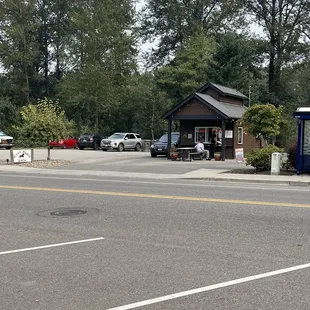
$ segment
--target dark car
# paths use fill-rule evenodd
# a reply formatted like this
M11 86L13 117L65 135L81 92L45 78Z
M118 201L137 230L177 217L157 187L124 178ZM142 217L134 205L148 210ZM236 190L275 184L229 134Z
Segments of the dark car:
M152 157L156 157L158 155L163 155L167 156L168 137L168 133L166 133L160 137L161 138L157 140L151 145L150 152ZM176 145L177 147L178 145L180 140L180 136L179 132L172 132L171 135L171 143Z
M89 148L96 149L94 150L100 149L100 143L103 138L105 138L101 135L97 134L84 134L80 136L78 140L77 145L80 150L82 150L85 148Z

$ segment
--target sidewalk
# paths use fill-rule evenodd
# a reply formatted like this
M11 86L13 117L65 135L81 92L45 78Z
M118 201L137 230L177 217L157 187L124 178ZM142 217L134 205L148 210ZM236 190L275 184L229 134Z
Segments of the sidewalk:
M183 175L182 178L187 179L203 179L211 181L233 182L252 183L259 183L285 185L306 186L310 186L310 175L302 175L298 176L296 175L291 176L277 175L266 175L244 174L240 174L226 173L227 170L218 170L204 169L200 169Z
M82 176L113 177L131 178L150 179L161 179L200 180L226 182L258 183L265 184L289 185L294 186L310 186L310 175L305 175L298 176L296 175L291 176L275 175L238 174L227 173L228 170L214 169L200 169L182 174L172 174L148 173L108 171L84 170L75 170L55 169L33 168L18 166L4 165L0 165L0 173L6 172L23 173L46 175L50 175L75 176L75 177Z

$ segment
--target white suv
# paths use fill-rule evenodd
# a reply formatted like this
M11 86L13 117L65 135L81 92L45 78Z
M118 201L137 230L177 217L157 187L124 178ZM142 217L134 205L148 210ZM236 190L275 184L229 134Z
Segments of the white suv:
M101 144L100 145L102 150L104 151L108 150L113 149L120 151L120 152L127 149L134 149L137 151L141 151L142 147L142 140L139 134L135 133L114 133L114 134L107 138L101 140Z
M13 145L13 137L9 136L7 136L4 132L0 130L0 148L2 148L11 149L11 148Z

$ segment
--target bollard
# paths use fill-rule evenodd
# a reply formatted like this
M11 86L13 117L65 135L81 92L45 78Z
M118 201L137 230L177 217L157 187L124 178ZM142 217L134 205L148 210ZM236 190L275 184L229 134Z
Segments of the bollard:
M50 160L51 159L50 152L50 146L48 146L48 153L47 160Z

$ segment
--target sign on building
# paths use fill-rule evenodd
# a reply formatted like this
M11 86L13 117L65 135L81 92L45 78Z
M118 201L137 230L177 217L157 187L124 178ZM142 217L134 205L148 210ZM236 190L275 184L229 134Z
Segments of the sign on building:
M237 148L235 149L235 153L236 161L239 162L244 162L244 152L243 148Z
M21 163L30 162L32 161L31 150L13 150L13 159L14 163Z

